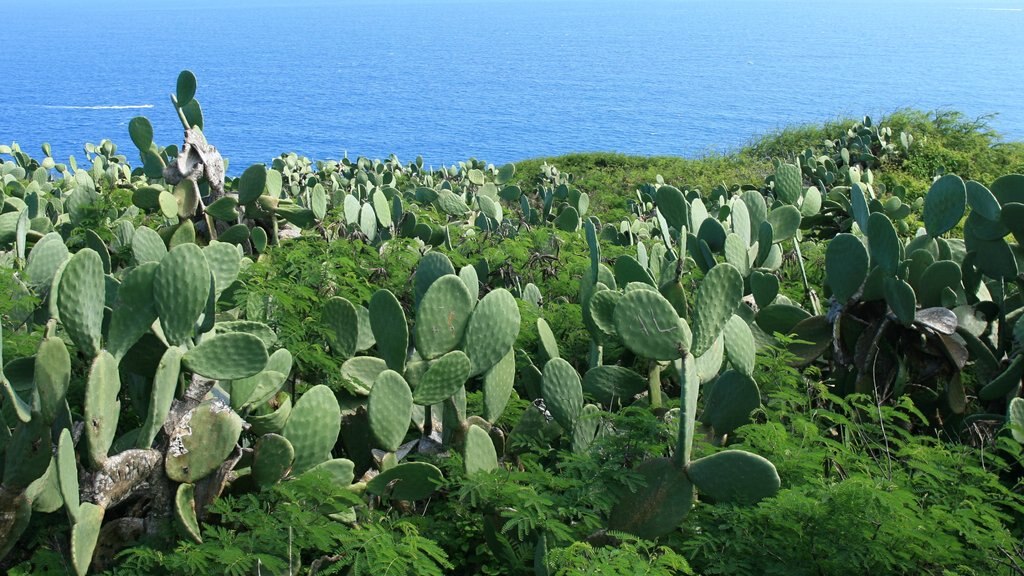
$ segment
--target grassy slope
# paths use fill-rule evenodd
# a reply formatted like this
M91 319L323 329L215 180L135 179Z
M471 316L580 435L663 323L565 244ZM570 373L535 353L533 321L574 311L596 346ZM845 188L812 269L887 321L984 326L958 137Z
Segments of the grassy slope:
M719 184L760 184L771 171L771 158L791 158L808 147L818 147L826 139L837 139L856 120L850 119L821 124L791 127L756 139L734 153L693 159L665 156L646 157L604 152L571 154L555 157L531 159L517 163L517 179L522 185L531 184L539 178L542 164L546 162L576 177L576 187L590 195L592 211L605 221L618 220L625 216L624 195L633 193L639 185L655 181L658 174L668 183L679 187L699 188L706 191ZM914 135L915 141L911 157L898 166L886 166L879 177L888 186L903 185L912 196L926 192L936 171L940 169L988 184L1001 174L1024 172L1024 142L1005 142L987 124L987 118L969 119L957 112L926 113L910 110L895 113L881 120L882 125L890 126L897 137L901 130Z

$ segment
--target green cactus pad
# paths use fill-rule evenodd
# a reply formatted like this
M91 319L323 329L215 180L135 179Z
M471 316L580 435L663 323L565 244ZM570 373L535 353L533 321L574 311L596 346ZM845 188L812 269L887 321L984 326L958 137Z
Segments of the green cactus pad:
M97 355L92 365L86 386L84 409L85 434L88 450L88 461L94 469L100 467L105 460L115 436L120 412L120 402L117 397L121 386L118 370L118 361L108 352L104 350Z
M727 262L735 267L740 272L741 276L746 277L750 271L749 255L746 243L738 234L731 233L725 238L724 251Z
M889 218L880 212L876 212L869 215L866 232L868 239L871 265L879 267L889 275L893 276L897 274L901 253L901 243Z
M235 380L249 377L259 373L266 367L269 358L262 340L256 336L245 333L229 333L206 338L197 346L187 351L182 358L182 364L188 370L207 378L219 380Z
M355 306L345 298L336 296L329 299L323 307L322 318L323 324L328 328L331 348L334 353L344 359L350 358L355 354L358 335L358 318Z
M217 237L219 242L230 245L235 246L241 245L249 239L250 234L250 230L247 225L239 223L232 226L218 235Z
M750 414L761 405L760 393L756 383L750 376L734 371L726 371L715 381L705 401L705 406L702 418L702 423L712 427L715 434L719 436L731 433L735 429L750 422Z
M195 488L194 484L188 483L182 483L177 487L174 504L175 512L175 518L180 528L194 541L198 543L202 543L200 528L196 512L195 492Z
M656 193L656 200L657 208L671 227L677 230L682 230L686 225L688 218L688 205L682 192L677 188L670 186L660 186Z
M229 222L235 221L240 217L237 211L238 203L234 197L228 196L224 196L206 207L206 212L215 218L222 221Z
M467 328L473 308L472 295L458 276L453 274L439 277L429 288L420 301L413 333L417 351L424 359L433 359L453 350L458 346L467 332Z
M850 189L850 198L852 215L860 230L866 233L870 212L868 207L866 191L862 184L858 182L854 182Z
M348 389L354 393L363 396L368 395L377 376L383 371L388 369L386 362L378 358L369 356L358 356L349 359L342 365L341 374L342 379L348 384Z
M1017 354L1004 371L997 376L990 382L984 385L978 392L978 398L983 401L990 402L1003 398L1014 390L1020 384L1022 376L1024 376L1024 354Z
M652 540L676 530L692 508L694 493L693 486L685 474L671 459L659 458L644 462L632 472L638 474L644 485L633 492L627 491L620 495L610 514L609 525L611 529L630 533L638 537Z
M27 422L21 422L16 426L12 435L6 439L3 473L3 488L16 493L23 490L46 473L52 458L51 448L52 444L51 425L40 418L33 418Z
M280 433L283 429L291 412L292 406L291 396L284 392L279 392L272 400L271 405L266 412L257 414L251 414L246 417L246 421L250 424L250 432L257 435L272 433Z
M215 294L219 297L238 277L241 267L241 255L237 247L227 243L214 241L202 249L215 282Z
M90 357L95 356L101 347L101 333L105 295L105 285L102 260L95 251L87 248L81 250L69 259L61 274L57 302L61 322L77 348Z
M641 393L647 389L647 380L639 374L623 366L601 365L592 368L585 373L582 382L582 387L585 394L603 405L614 409L622 405L626 405L632 401L633 397Z
M128 125L129 136L140 152L144 152L149 151L153 141L153 129L151 124L147 118L140 116L131 118Z
M783 334L790 334L797 323L811 317L810 313L797 306L790 304L783 304L773 304L760 310L755 317L755 321L759 328L769 335L771 335L777 332Z
M482 386L484 399L483 416L486 421L493 423L499 419L504 411L514 386L515 374L515 352L510 348L501 360L492 367L484 374Z
M472 211L466 203L463 198L449 190L441 190L438 195L437 200L437 204L444 213L450 216L462 216Z
M333 392L326 385L316 385L300 397L293 408L282 434L294 445L296 455L293 467L293 475L297 475L330 458L331 451L337 441L340 430L341 416L339 404Z
M167 253L167 249L163 240L158 233L151 229L140 225L136 230L132 238L132 252L137 264L142 264L148 262L160 262Z
M265 166L261 164L255 164L246 169L243 173L238 182L238 202L241 204L248 204L258 199L263 193L265 189L267 181L267 171Z
M463 451L465 469L467 477L471 477L477 474L489 472L498 468L497 454L493 443L487 432L482 428L476 425L471 425L466 435Z
M767 217L767 222L771 224L773 228L773 237L775 244L794 238L799 228L801 221L801 215L799 210L793 206L781 206L772 210Z
M455 350L431 362L427 370L420 379L413 392L413 399L416 405L427 406L439 403L452 396L465 382L469 378L471 367L471 362L468 356L461 351Z
M69 252L61 235L56 232L50 232L37 242L28 255L25 273L26 283L31 287L38 290L48 287L51 283L57 270L69 256Z
M232 381L230 385L233 408L247 411L269 401L279 392L286 382L292 368L293 360L291 353L286 349L279 349L271 355L264 370L257 375L239 380Z
M408 384L400 374L390 369L378 375L370 392L367 404L367 415L372 433L377 445L382 449L392 452L396 451L404 439L409 428L413 406L412 393Z
M615 336L617 332L615 326L615 309L619 301L622 297L622 293L612 290L607 289L603 284L599 284L595 291L588 300L590 317L594 325L603 335L610 336Z
M44 421L51 423L55 421L58 411L63 408L72 372L71 359L66 346L61 338L53 337L47 337L42 340L35 355L34 380L39 400L39 412Z
M466 326L463 342L463 349L472 362L470 377L483 373L500 361L515 342L519 332L521 319L519 310L514 297L506 289L498 288L490 292L478 302Z
M724 335L720 335L705 353L699 356L695 357L695 362L697 373L701 383L707 382L713 379L717 376L723 365L725 358L725 354Z
M375 239L377 234L377 218L371 204L367 203L361 206L359 216L359 231L366 237L367 241L372 243Z
M816 186L811 186L805 191L803 200L800 205L800 209L802 217L807 218L817 215L820 211L822 206L823 200L821 193Z
M291 469L295 454L292 444L283 436L273 433L261 435L255 443L253 451L252 474L253 481L262 490L268 489L282 480L288 474Z
M308 478L317 476L327 478L334 486L343 487L349 487L352 483L354 479L355 464L350 460L342 458L333 458L325 461L304 472L298 479Z
M189 70L184 70L179 73L176 84L176 90L175 97L177 106L183 107L190 103L193 99L197 88L197 81L193 72Z
M670 302L657 292L649 290L633 290L625 293L615 305L613 318L616 332L627 348L639 355L656 360L670 360L679 358L687 346L680 320Z
M776 494L780 486L779 476L773 464L759 455L737 450L728 450L710 455L691 462L686 470L686 474L702 494L708 496L718 503L750 505Z
M739 316L734 314L725 325L723 335L725 351L731 365L740 372L747 375L752 375L754 368L756 351L754 337L749 325Z
M845 304L860 288L867 276L869 264L868 253L860 239L853 235L843 233L835 236L826 249L825 265L827 282L832 289L833 295L838 302Z
M1013 437L1019 444L1024 444L1024 398L1016 397L1009 402L1007 413L1007 420Z
M929 236L938 237L952 229L957 225L963 216L967 203L967 190L964 182L960 177L952 174L946 174L934 182L925 197L922 219Z
M376 342L378 354L387 364L389 368L399 373L404 372L408 353L409 335L406 317L400 303L392 292L383 289L377 291L371 298L369 304L369 320Z
M779 293L780 283L778 277L772 274L755 270L750 275L751 292L758 307L765 307L771 304L775 299Z
M153 441L162 428L167 416L179 385L181 359L185 352L182 347L172 346L166 350L156 370L151 387L151 395L146 412L145 420L139 432L136 446L143 449L151 447Z
M634 258L627 254L616 259L614 269L616 282L620 285L624 286L632 282L641 282L655 287L655 282L647 270Z
M262 227L256 226L250 230L250 235L253 245L254 250L258 253L264 253L268 244L268 236L266 231Z
M126 273L119 288L117 305L114 306L108 331L108 343L107 348L116 359L120 360L157 319L157 314L153 304L152 293L153 280L158 264L154 262L147 262Z
M171 433L165 464L165 470L169 478L176 482L193 483L216 471L234 449L242 431L242 420L221 400L213 398L204 401L186 414Z
M184 345L193 335L195 323L204 310L210 294L211 274L209 266L201 248L193 244L182 244L172 249L159 263L153 279L153 294L155 305L165 337L171 345Z
M317 220L323 220L327 212L327 198L325 189L321 184L317 183L310 193L310 208Z
M803 191L802 175L799 167L792 164L782 164L776 167L775 176L775 191L776 195L781 202L788 205L796 205L799 201Z
M421 500L429 497L444 480L443 475L437 467L424 462L410 462L400 464L379 474L367 483L366 490L372 494L392 500L405 501L412 501Z
M271 327L261 322L246 320L235 320L231 321L218 322L215 327L215 333L219 335L231 333L245 333L253 335L259 338L268 349L274 346L277 342L277 336Z
M547 407L556 421L564 430L571 431L583 407L583 392L581 380L575 369L565 360L558 358L547 362L544 367L541 391Z
M459 277L465 284L471 295L474 302L478 300L480 287L479 277L475 267L468 265L461 267L459 273Z
M885 300L900 323L906 327L910 327L914 320L914 316L916 312L916 300L913 288L906 282L897 278L886 277L884 283Z
M84 576L89 572L89 568L99 535L105 510L94 503L85 502L81 504L78 521L71 527L71 544L70 548L72 563L78 576Z
M75 449L71 435L70 430L65 428L61 431L56 458L58 483L68 517L72 524L78 521L80 504L78 471L77 467Z
M988 188L980 183L973 180L968 180L965 185L967 200L967 204L970 206L972 211L978 214L985 219L991 221L999 221L1000 213L1000 203Z
M707 273L697 292L692 328L693 337L692 354L702 356L721 334L726 323L732 316L743 298L743 281L738 271L728 263L717 265Z

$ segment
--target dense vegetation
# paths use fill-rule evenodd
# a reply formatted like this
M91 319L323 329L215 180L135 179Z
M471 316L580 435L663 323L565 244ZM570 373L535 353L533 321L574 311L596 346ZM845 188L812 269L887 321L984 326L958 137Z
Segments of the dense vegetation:
M129 123L138 163L107 141L86 145L86 164L34 158L16 145L0 146L0 288L0 366L0 567L10 574L873 574L1024 574L1022 471L1024 306L1024 144L1001 142L985 123L950 113L899 112L879 122L845 120L763 136L735 153L693 160L582 153L497 167L475 160L434 171L396 159L316 161L287 154L233 177L205 136L194 76L184 71L171 100L186 132L183 146L159 146L145 117Z

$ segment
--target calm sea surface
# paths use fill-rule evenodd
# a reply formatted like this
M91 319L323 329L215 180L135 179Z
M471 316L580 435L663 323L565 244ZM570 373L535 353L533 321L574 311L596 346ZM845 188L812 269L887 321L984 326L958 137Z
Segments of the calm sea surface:
M83 156L83 144L109 137L134 161L138 156L127 134L128 120L139 114L151 118L159 145L181 143L181 129L168 97L182 68L196 72L209 140L231 159L232 173L290 150L316 159L397 154L405 162L420 154L431 165L449 164L472 157L500 163L538 156L597 150L691 156L736 149L755 136L792 124L818 122L842 116L880 115L902 107L960 110L972 117L996 112L990 124L1008 139L1024 140L1024 0L864 1L853 3L771 0L542 0L388 0L348 2L158 2L72 2L19 2L3 8L4 49L0 59L0 143L17 142L37 156L42 142L50 142L57 160Z

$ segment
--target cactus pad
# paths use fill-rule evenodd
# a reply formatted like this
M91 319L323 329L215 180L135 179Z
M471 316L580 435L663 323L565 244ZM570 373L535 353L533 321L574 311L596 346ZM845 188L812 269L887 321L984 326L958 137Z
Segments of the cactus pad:
M71 556L73 565L78 576L84 576L89 572L89 568L99 535L104 514L104 509L95 504L87 502L81 504L78 522L73 525L71 531Z
M62 324L77 348L90 357L95 356L101 347L101 331L105 298L105 284L102 260L95 251L87 248L81 250L69 259L60 276L57 304Z
M367 483L366 490L372 494L393 500L415 501L424 499L430 496L443 481L443 475L437 467L425 462L409 462L400 464L379 474Z
M195 373L211 379L235 380L252 376L262 371L267 364L269 358L262 340L256 336L245 333L227 333L203 339L201 343L184 354L182 361L185 368Z
M297 475L330 458L331 451L337 441L341 423L340 407L333 392L326 385L316 385L303 394L295 404L282 434L292 443L296 454L293 466L293 475Z
M93 468L98 468L105 461L116 432L120 411L120 402L117 397L121 386L118 370L118 362L106 351L101 351L93 362L86 386L84 411L85 433L88 449L88 460Z
M705 402L705 407L701 423L712 427L716 435L721 436L730 433L740 426L750 422L750 414L761 405L759 389L753 379L748 375L734 371L726 371L715 381Z
M209 266L201 248L193 244L182 244L172 249L159 263L153 279L153 294L156 310L160 319L164 334L171 345L183 345L192 337L195 323L206 307L210 292L211 276Z
M158 365L151 387L151 395L146 413L145 420L139 432L136 445L139 448L149 448L161 429L166 419L179 384L181 359L185 351L182 347L172 346L166 350Z
M967 205L967 192L966 185L960 177L952 174L946 174L933 183L925 197L922 219L929 236L938 237L952 229L957 225L963 216Z
M596 400L602 404L613 408L630 403L634 397L647 389L647 380L639 374L627 368L621 366L601 365L592 368L586 372L582 381L582 387L587 396Z
M654 539L676 530L692 508L693 502L693 486L685 474L671 459L660 458L644 462L633 471L641 477L644 485L635 492L624 492L610 513L609 527L614 530L624 531L646 539Z
M506 289L498 288L490 292L478 302L466 326L463 344L463 349L472 362L471 377L483 373L501 360L514 343L518 335L521 321L520 313L514 297Z
M171 433L165 464L165 470L169 478L177 482L193 483L205 477L216 470L233 451L242 431L242 420L223 401L213 398L201 403L186 414Z
M724 263L716 266L709 271L698 289L692 327L693 337L693 348L691 352L698 356L704 354L721 334L727 321L732 317L743 296L743 281L738 271L731 265Z
M283 436L271 433L260 436L255 443L253 451L252 474L253 481L261 489L266 489L276 484L286 476L291 469L295 454L292 444Z
M781 202L788 205L797 205L803 192L802 179L800 168L792 164L781 164L776 168L775 175L775 191L776 195Z
M176 492L174 504L175 512L175 518L180 526L192 540L198 543L202 543L200 529L196 511L195 492L195 488L194 484L188 483L179 484Z
M414 335L417 350L424 359L432 359L454 350L463 339L473 310L473 297L460 278L453 274L440 277L434 281L420 301L417 313Z
M779 476L773 464L759 455L737 450L726 450L695 460L687 466L686 474L701 493L707 495L719 503L752 504L776 494L780 486Z
M542 393L547 407L551 412L555 420L564 430L572 431L576 420L583 408L583 397L582 384L579 376L575 369L565 360L558 358L547 362L543 370Z
M324 304L322 316L323 322L329 330L329 339L332 351L337 355L344 359L350 358L355 354L358 337L358 318L355 306L345 298L335 296L331 298Z
M452 396L461 388L470 375L471 362L467 355L457 349L431 362L417 384L413 393L413 400L417 405L428 406L439 403Z
M389 368L399 373L404 372L408 353L409 337L409 332L405 314L400 304L394 294L387 290L382 289L374 293L369 302L369 320L376 342L378 354L387 364Z
M509 400L514 386L515 374L515 352L510 348L502 359L492 367L484 374L482 387L484 399L483 414L484 419L491 423L496 422L501 416Z
M678 358L685 350L687 345L679 318L670 302L654 290L628 290L615 304L613 317L616 332L627 348L639 355L656 360L670 360Z
M840 303L846 303L860 288L867 276L869 264L868 254L862 242L852 234L841 233L835 236L828 244L825 261L826 277L835 298Z
M398 372L387 370L378 375L370 392L367 404L367 415L372 433L377 445L386 450L393 452L401 445L409 428L413 406L412 393L407 383Z
M739 316L734 314L725 325L723 334L725 351L731 365L740 372L747 375L752 375L754 368L756 351L754 337L749 325Z
M471 477L476 474L489 472L498 468L497 456L494 445L490 437L484 429L476 425L471 425L466 435L465 444L463 451L466 476Z

